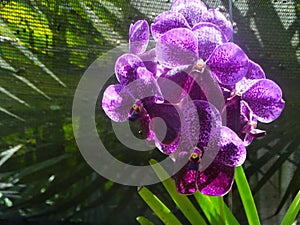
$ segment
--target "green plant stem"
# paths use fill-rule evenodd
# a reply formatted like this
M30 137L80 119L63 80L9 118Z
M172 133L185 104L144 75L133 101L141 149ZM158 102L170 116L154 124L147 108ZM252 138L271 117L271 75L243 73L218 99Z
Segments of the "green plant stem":
M242 166L240 166L235 168L235 180L243 205L247 218L249 225L260 225L260 222L256 207L253 196L251 192L250 187L247 180Z

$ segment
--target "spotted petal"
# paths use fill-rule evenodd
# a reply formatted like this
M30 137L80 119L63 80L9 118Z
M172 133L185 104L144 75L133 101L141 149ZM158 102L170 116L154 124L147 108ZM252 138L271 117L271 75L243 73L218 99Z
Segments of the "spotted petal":
M172 5L171 10L174 11L181 13L186 19L190 26L192 27L196 24L202 21L203 14L207 11L207 8L205 4L200 0L176 0Z
M210 9L206 11L203 16L202 19L203 22L209 22L214 24L218 26L226 38L227 41L231 39L232 37L233 32L233 28L232 23L228 20L226 18L221 12L215 9Z
M135 102L135 98L134 98L129 94L129 90L121 85L117 84L119 85L112 85L108 86L104 92L102 102L102 107L108 117L114 121L119 122L123 122L127 120L132 106Z
M144 67L140 67L136 69L137 79L129 83L126 87L131 96L132 96L136 99L141 99L149 97L153 97L162 98L162 95L159 87L152 73L149 71Z
M150 72L144 67L139 67L136 71L137 80L136 79L125 86L123 85L110 85L104 92L102 103L102 107L108 116L113 120L117 122L122 122L128 119L130 111L134 103L145 98L153 97L156 98L162 98L160 90L156 81L153 76L151 72Z
M163 34L172 29L177 28L190 28L190 27L183 15L175 11L167 11L162 13L156 17L151 25L151 31L154 39L156 40L162 36Z
M186 194L186 195L195 193L197 190L197 183L198 171L197 166L192 169L190 169L191 163L189 160L190 152L186 151L184 151L179 153L177 158L175 162L175 171L178 171L174 176L175 183L177 192L182 194Z
M247 103L249 107L253 112L253 113L257 118L257 120L263 122L268 123L273 121L279 117L284 108L285 103L282 97L282 92L280 87L276 83L272 81L267 79L262 79L264 80L259 80L255 83L246 91L242 95L242 99Z
M214 161L210 166L203 171L199 171L197 181L197 187L199 191L203 194L213 196L222 196L228 193L230 190L232 186L234 177L234 167L227 166L220 163L216 161Z
M137 68L140 67L145 67L145 66L142 60L137 56L133 54L124 54L117 59L115 66L115 73L118 80L122 85L126 85L133 81L134 80L136 80L138 76L137 73Z
M266 79L265 73L264 72L262 68L256 63L250 60L249 61L249 66L247 74L238 82L236 84L236 91L242 93L249 89L256 81L257 83L257 79Z
M265 136L266 132L262 130L256 129L257 124L257 120L253 114L252 110L251 110L246 102L242 100L240 96L236 96L232 98L231 98L229 102L227 102L226 107L227 124L226 125L235 132L244 143L244 146L248 146L253 140L255 138Z
M184 28L176 28L171 30L170 30L161 36L161 38L157 41L156 48L156 52L157 60L164 66L170 68L186 65L190 65L195 63L197 59L198 45L197 40L195 36L191 30Z
M249 60L249 69L245 77L245 78L250 79L266 79L265 73L264 72L262 68L259 64L256 63L251 60Z
M156 61L155 48L154 48L145 52L141 55L139 55L140 59L142 60L144 64L148 71L149 70L156 78L158 75L158 66Z
M166 73L160 76L157 80L158 83L162 92L162 94L166 102L167 101L173 103L179 103L183 97L187 95L187 88L189 88L188 84L187 83L190 77L185 71L181 71L174 74L170 75Z
M145 109L146 109L150 116L152 120L150 123L150 128L154 133L159 142L169 145L173 143L178 137L181 127L181 123L178 108L170 104L166 104L162 103L161 104L149 101L147 104L144 104Z
M247 56L240 47L233 43L225 43L225 44L218 46L214 51L208 60L207 64L220 83L224 85L233 85L242 79L246 74L248 70L248 61L249 61Z
M170 155L176 153L178 150L179 138L175 139L175 141L174 141L170 144L165 144L157 139L156 134L154 138L151 139L154 139L156 147L162 152L167 155Z
M241 106L240 108L241 102L241 97L239 96L233 96L235 97L231 97L229 101L227 101L226 106L226 126L233 130L234 131L238 134L240 134L242 126L242 124L240 124L245 122L245 121L241 121L240 117L241 113ZM245 118L246 122L246 123L248 122L248 118Z
M200 150L206 147L210 139L212 130L217 127L221 126L221 117L218 110L211 104L209 102L201 100L196 100L190 102L184 106L183 111L187 128L184 134L188 135L192 138L198 137L198 142L197 146ZM194 111L190 111L194 108L196 109L196 116Z
M225 165L230 166L239 166L243 164L246 158L246 149L244 145L242 140L238 137L236 133L227 127L224 126L217 129L220 129L220 131L213 131L220 135L218 142L219 147L219 151L215 159L217 161ZM210 148L210 146L207 147Z
M220 29L215 25L211 23L205 22L201 22L194 26L192 30L196 36L198 40L198 55L201 59L206 60L207 60L215 48L219 45L223 44L226 40Z
M138 55L143 53L146 51L149 40L149 26L147 21L143 20L140 20L130 26L129 35L129 51L130 53Z

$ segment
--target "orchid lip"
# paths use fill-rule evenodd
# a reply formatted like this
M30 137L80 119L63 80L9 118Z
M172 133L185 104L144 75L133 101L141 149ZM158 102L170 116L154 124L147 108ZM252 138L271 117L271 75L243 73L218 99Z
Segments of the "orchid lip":
M133 104L129 114L129 118L127 118L131 121L135 121L146 115L147 113L141 101L137 101L137 102Z

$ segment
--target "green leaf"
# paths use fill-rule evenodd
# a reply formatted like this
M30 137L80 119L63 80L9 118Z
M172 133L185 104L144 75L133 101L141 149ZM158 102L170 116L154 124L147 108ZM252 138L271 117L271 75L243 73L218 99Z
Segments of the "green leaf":
M293 176L283 196L275 213L275 215L279 213L283 206L287 201L290 196L295 197L298 191L299 191L300 183L300 165L298 165L296 171L295 171Z
M243 205L248 221L249 225L259 225L260 223L259 217L257 211L255 203L247 180L242 166L240 166L235 168L235 180Z
M148 188L144 187L143 187L138 190L139 195L142 197L142 198L149 206L157 216L161 219L164 224L174 225L178 225L182 224L180 222L170 210L167 206L162 203Z
M300 190L292 202L289 208L282 221L281 225L292 225L296 218L299 213L300 209Z
M161 179L164 186L167 191L177 206L189 221L192 224L198 224L196 225L206 224L205 220L203 218L195 207L191 202L187 196L179 194L176 190L175 184L173 180L171 178L164 180L166 177L170 177L168 173L166 172L162 166L153 159L149 161L151 165L157 176Z
M239 225L239 223L226 204L222 203L223 199L222 197L210 196L204 195L199 192L195 192L194 196L205 215L210 224L224 224L224 219L222 215L221 209L223 208L223 211L225 219L226 224L233 225ZM220 205L222 204L223 206Z
M154 225L154 223L153 223L149 220L146 218L142 216L140 216L135 219L142 225Z

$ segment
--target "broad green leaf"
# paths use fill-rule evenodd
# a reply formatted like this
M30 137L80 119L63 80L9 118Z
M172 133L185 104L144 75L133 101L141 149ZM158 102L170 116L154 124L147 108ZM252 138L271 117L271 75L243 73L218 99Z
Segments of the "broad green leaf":
M289 196L296 196L297 192L298 193L300 185L300 165L298 165L298 166L286 190L285 189L285 194L283 196L275 213L275 216L278 213L289 198Z
M158 199L148 188L144 187L143 187L138 190L139 195L142 197L142 198L149 206L157 216L161 219L164 224L169 225L178 225L182 224L180 222L174 215L167 206Z
M300 190L292 202L289 208L282 221L281 225L292 225L294 222L296 218L299 213L300 209Z
M204 195L197 191L194 195L198 203L205 215L210 224L225 224L225 223L229 225L239 225L239 223L233 214L228 207L224 202L222 204L223 198L221 197ZM223 209L223 213L221 212ZM224 220L225 217L225 222Z
M140 216L135 219L142 225L154 225L154 223L153 223L149 220L146 218L142 216Z
M257 211L253 196L252 194L247 180L242 166L240 166L235 168L235 180L243 205L247 218L249 225L260 225L260 220Z

